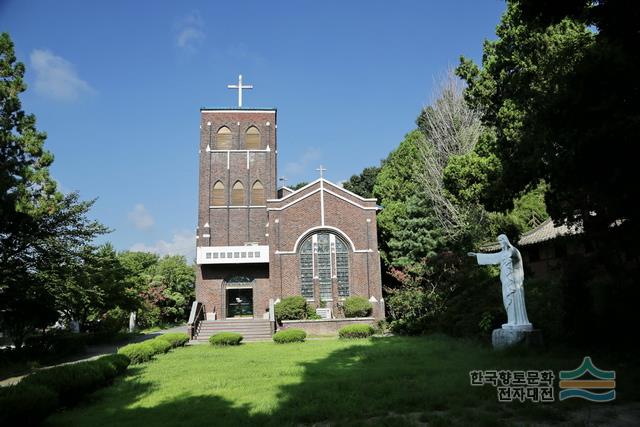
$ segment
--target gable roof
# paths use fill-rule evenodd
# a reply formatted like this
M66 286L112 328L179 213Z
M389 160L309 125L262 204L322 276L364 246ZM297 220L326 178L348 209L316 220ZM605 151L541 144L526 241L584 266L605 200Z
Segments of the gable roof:
M267 210L282 210L318 192L323 191L362 209L371 210L378 210L381 208L375 204L376 198L364 198L337 185L323 178L319 178L314 181L297 190L278 199L267 199L267 205L279 204L284 202L285 204L278 207L268 207ZM318 187L315 189L312 187Z

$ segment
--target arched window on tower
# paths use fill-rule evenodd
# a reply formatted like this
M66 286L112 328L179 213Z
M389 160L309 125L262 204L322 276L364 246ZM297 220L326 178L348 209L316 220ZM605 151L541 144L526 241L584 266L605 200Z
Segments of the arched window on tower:
M216 149L223 150L227 150L231 149L232 144L231 143L231 138L232 136L231 131L228 127L224 126L218 130L217 134L216 145Z
M256 206L266 206L264 187L260 181L256 181L252 186L251 197L251 205Z
M224 184L220 181L218 181L214 184L212 194L212 198L211 202L213 206L224 206L226 197L225 196L225 189Z
M244 187L240 181L236 181L232 188L231 199L231 206L245 206L245 200Z
M261 148L260 137L260 131L254 126L250 126L247 130L245 134L245 148L248 150L257 150Z

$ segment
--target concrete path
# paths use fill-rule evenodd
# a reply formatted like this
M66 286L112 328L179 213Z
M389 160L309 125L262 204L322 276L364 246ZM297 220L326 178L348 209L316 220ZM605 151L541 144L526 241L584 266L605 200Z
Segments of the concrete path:
M41 367L36 370L48 369L53 367L93 360L105 355L116 353L119 348L125 345L132 343L139 342L154 338L163 334L180 332L187 333L187 325L182 326L178 326L158 331L137 336L128 341L112 344L91 345L86 347L85 352L66 358L65 361L52 365ZM0 381L0 386L6 386L16 384L31 373L7 378Z

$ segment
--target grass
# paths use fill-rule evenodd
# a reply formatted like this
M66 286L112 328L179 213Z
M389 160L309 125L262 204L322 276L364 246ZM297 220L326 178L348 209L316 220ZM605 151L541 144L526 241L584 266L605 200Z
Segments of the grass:
M472 342L439 336L419 338L394 337L362 340L319 340L282 345L266 342L223 348L201 345L177 349L150 362L130 368L128 376L119 380L111 387L96 392L80 407L56 414L45 423L50 426L127 426L154 425L172 426L205 425L289 425L323 423L334 425L451 425L501 425L524 422L529 423L550 422L571 419L571 411L585 408L585 403L575 400L550 404L517 403L501 404L497 402L495 387L470 387L468 371L476 369L574 369L584 355L528 354L520 351L496 352ZM623 375L618 371L618 396L632 401L638 398L634 381L640 377ZM596 358L595 363L606 369L618 369Z

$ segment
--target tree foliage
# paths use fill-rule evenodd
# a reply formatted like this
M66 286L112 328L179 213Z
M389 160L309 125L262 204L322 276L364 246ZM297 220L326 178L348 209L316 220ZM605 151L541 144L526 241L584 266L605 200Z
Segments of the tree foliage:
M64 195L57 191L55 182L49 174L49 167L53 161L53 155L44 149L45 134L37 130L35 117L22 111L19 95L26 90L24 79L25 66L16 60L13 44L8 34L4 33L0 35L0 314L0 326L7 331L18 348L31 331L48 326L57 319L56 290L50 286L51 282L61 283L60 274L66 274L76 265L80 263L88 242L107 231L106 227L87 218L87 214L94 201L79 201L79 196L75 193Z
M482 68L463 58L457 72L467 83L466 97L471 104L482 111L484 124L494 129L497 140L489 152L500 161L499 184L493 198L493 208L503 210L513 205L513 194L521 194L543 181L547 184L546 201L551 216L556 220L583 221L587 229L607 227L611 222L624 218L633 220L637 215L638 188L635 184L633 147L640 132L640 86L637 77L640 66L640 6L634 2L619 2L610 0L563 2L511 1L497 29L498 40L485 42Z
M403 218L407 218L406 202L410 197L418 192L417 176L419 171L418 152L418 146L423 137L419 129L406 134L404 139L396 149L392 151L382 163L374 187L373 192L382 208L377 217L380 251L381 257L386 264L390 263L388 243L394 234L398 232L400 228L399 221Z
M450 197L446 189L444 178L445 172L450 160L457 156L465 156L474 149L482 133L482 128L478 111L468 106L463 97L462 86L450 70L434 93L432 104L423 110L417 121L424 138L419 146L421 166L420 181L422 189L442 230L452 238L469 229L472 218L470 214L475 208L475 204L458 203Z
M358 175L352 175L348 180L343 183L343 187L347 190L352 192L365 198L373 198L374 196L373 190L380 168L376 166L370 166L372 167L367 167Z

